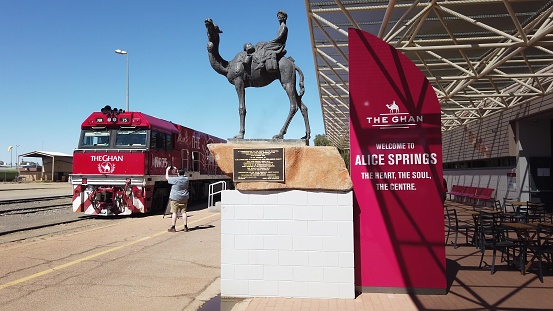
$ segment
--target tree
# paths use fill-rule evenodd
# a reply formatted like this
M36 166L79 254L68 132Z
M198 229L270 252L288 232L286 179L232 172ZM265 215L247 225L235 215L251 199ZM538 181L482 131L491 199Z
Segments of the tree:
M314 145L317 146L333 146L332 142L323 134L317 134L314 139ZM350 150L348 149L338 149L339 152L349 172L350 160Z
M348 149L338 149L341 156L345 163L346 167L349 173L350 169L350 150Z
M317 134L314 139L314 145L317 146L332 146L332 142L323 134Z

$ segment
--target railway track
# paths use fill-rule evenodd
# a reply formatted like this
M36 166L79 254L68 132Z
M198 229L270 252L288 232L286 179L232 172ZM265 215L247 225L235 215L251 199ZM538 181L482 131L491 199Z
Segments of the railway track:
M0 205L7 205L32 202L37 202L54 200L67 198L71 198L73 196L69 195L59 195L57 196L50 196L46 197L30 198L16 199L4 200L0 200Z
M0 216L23 214L35 213L45 211L66 208L70 207L70 203L64 199L68 199L72 196L68 195L62 195L60 196L54 196L35 198L29 198L8 200L4 200L0 201ZM44 205L45 202L52 202L52 201L57 203Z
M6 200L0 200L0 236L8 241L12 239L4 237L13 233L32 232L29 236L40 235L40 231L35 229L47 228L69 223L80 222L84 219L78 217L72 212L71 205L71 195L59 195L36 198L30 198Z
M64 204L49 205L45 206L31 207L27 207L8 209L0 209L0 216L7 215L26 214L36 212L66 208L68 207L68 203L62 203Z

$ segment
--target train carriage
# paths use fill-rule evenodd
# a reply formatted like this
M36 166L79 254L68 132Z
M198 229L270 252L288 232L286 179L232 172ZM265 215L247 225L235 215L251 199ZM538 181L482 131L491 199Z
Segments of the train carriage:
M225 140L139 112L127 112L106 106L99 112L94 112L82 123L78 148L74 150L72 182L73 188L73 211L93 215L127 215L135 213L145 213L166 208L170 187L165 178L166 166L173 166L184 170L189 178L191 201L206 198L209 184L219 181L230 183L230 178L221 172L207 148L209 143L225 143Z

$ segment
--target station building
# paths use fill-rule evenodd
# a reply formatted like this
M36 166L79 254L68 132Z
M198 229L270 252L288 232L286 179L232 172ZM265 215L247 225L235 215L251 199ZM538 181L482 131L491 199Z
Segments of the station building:
M505 199L542 202L553 206L552 148L553 82L553 3L549 1L523 1L519 2L486 0L476 1L327 1L305 0L326 136L340 149L349 149L349 97L348 28L360 29L379 37L408 57L425 75L433 87L441 106L441 120L444 176L450 188L455 185L495 188L494 198L501 201Z
M58 152L38 151L31 152L19 155L19 159L28 158L40 158L42 161L42 169L28 168L19 168L20 175L23 181L45 181L64 182L69 180L69 175L72 174L73 159L73 155ZM18 163L20 162L18 158Z

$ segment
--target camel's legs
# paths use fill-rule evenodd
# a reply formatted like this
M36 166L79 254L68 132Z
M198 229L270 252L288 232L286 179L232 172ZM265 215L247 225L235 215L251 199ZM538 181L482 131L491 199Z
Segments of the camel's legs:
M298 109L298 97L295 87L295 78L293 83L282 83L282 85L288 95L290 102L290 108L288 116L279 134L274 136L273 135L273 139L283 139L289 125L293 117Z
M306 136L301 138L306 140L306 144L309 145L310 133L310 128L308 116L308 109L306 105L300 100L300 110L304 119L305 126L306 130Z
M245 96L245 87L243 81L240 79L235 79L234 83L237 93L239 101L239 105L240 125L240 129L239 134L233 138L242 139L244 138L245 130L245 119L246 115Z

